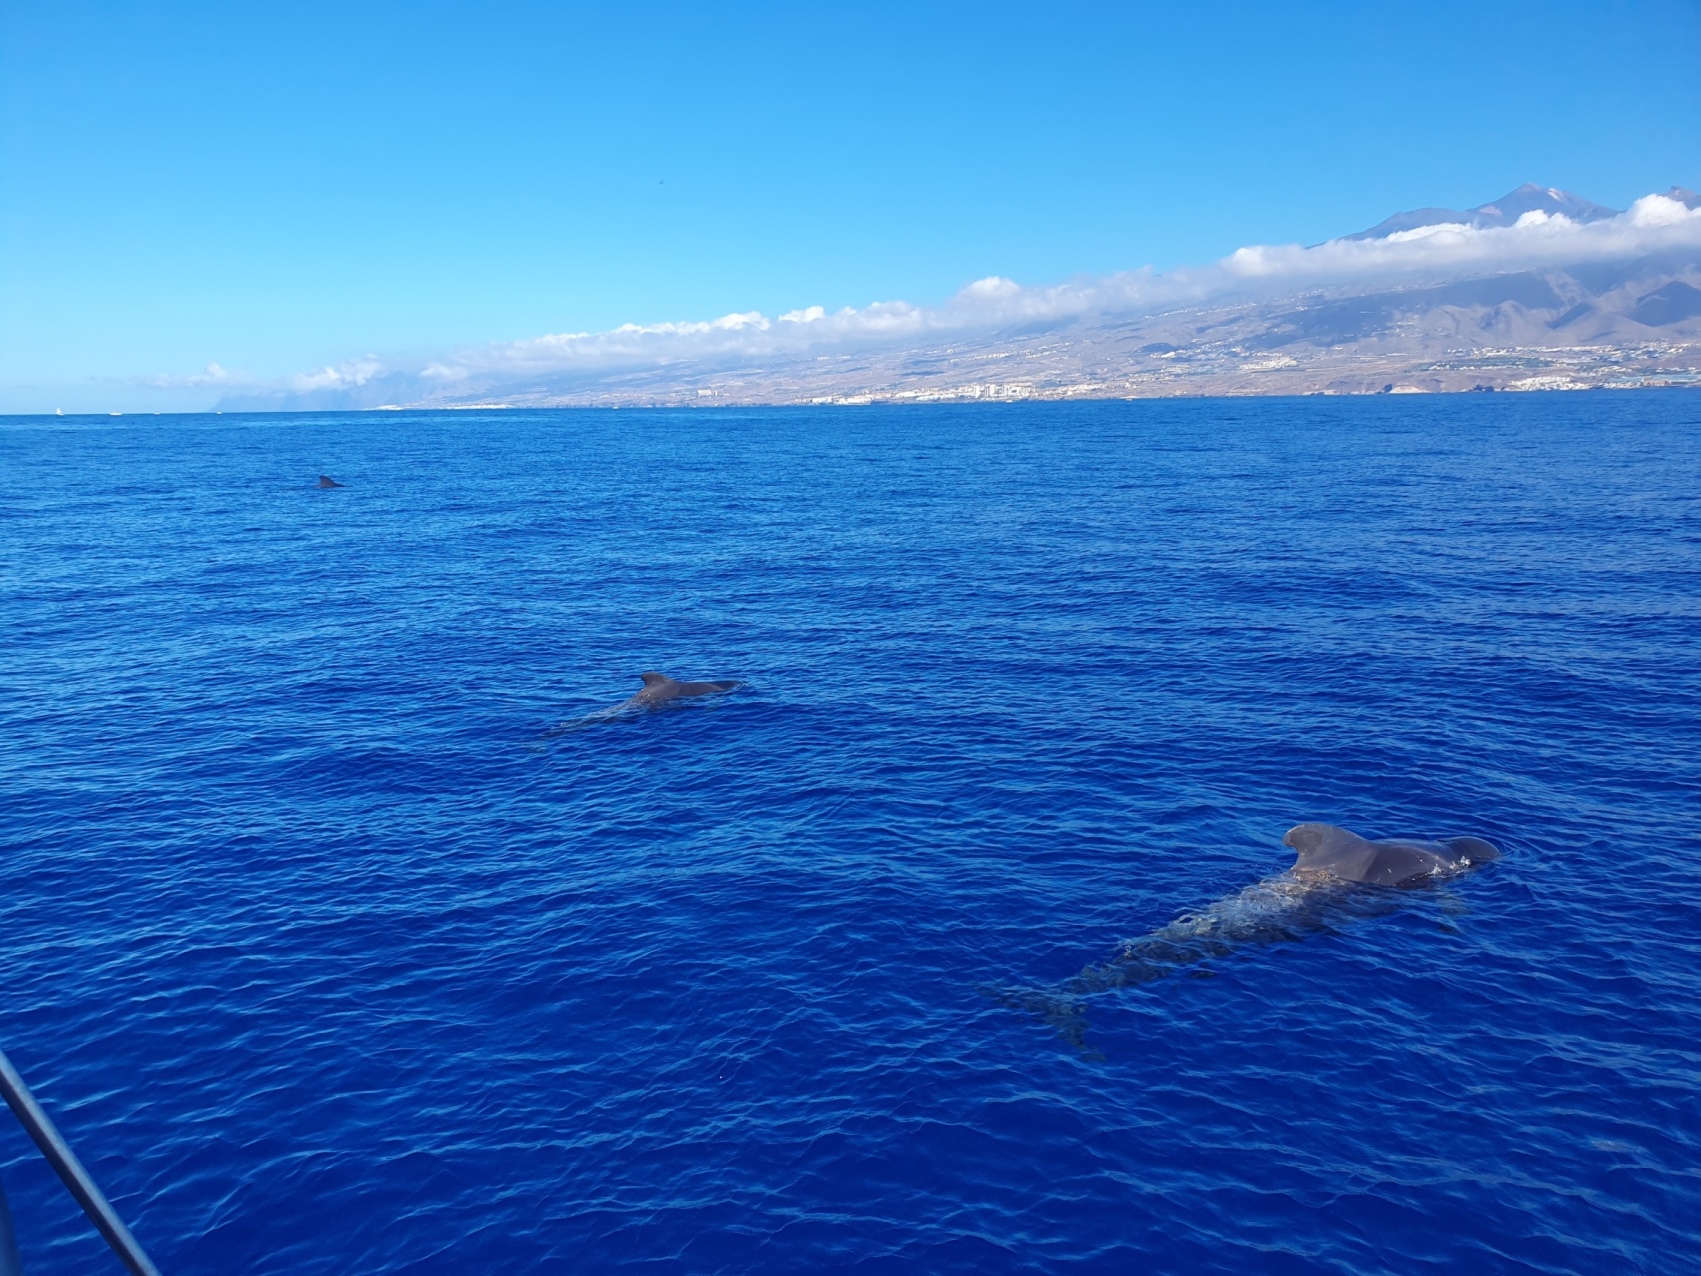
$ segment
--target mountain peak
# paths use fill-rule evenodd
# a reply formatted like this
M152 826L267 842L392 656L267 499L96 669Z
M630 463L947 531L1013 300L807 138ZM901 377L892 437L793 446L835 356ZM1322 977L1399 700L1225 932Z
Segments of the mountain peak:
M1536 210L1551 216L1561 215L1575 222L1591 222L1619 215L1618 211L1592 202L1560 189L1525 183L1499 199L1465 210L1430 207L1398 213L1373 228L1343 237L1350 240L1380 239L1392 234L1436 225L1455 224L1484 228L1512 226L1523 215Z
M1551 215L1563 215L1576 222L1589 222L1618 215L1619 211L1605 207L1559 189L1540 187L1533 183L1525 183L1500 199L1468 210L1482 219L1478 225L1512 225L1521 216L1533 210Z

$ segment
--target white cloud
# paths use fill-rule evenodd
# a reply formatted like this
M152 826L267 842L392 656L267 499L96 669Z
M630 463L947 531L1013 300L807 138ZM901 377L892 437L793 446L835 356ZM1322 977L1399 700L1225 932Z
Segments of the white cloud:
M318 372L298 374L288 379L287 384L290 390L303 394L327 390L340 390L363 386L386 371L385 365L376 356L368 355L364 359L348 360L336 366L328 366Z
M205 373L155 384L240 386L284 396L349 394L352 403L366 386L389 402L473 394L496 399L508 388L568 382L613 372L773 359L878 346L1012 324L1100 314L1133 314L1360 283L1396 284L1636 256L1674 247L1701 247L1701 212L1663 195L1649 195L1618 216L1584 224L1534 210L1510 226L1487 229L1451 223L1402 231L1377 239L1337 239L1312 247L1285 245L1246 246L1211 264L1159 274L1145 269L1051 286L1027 287L997 275L973 281L939 306L921 307L899 300L830 312L818 304L788 311L771 320L759 311L729 313L713 320L622 325L610 331L562 333L462 349L419 365L388 365L372 355L262 386L210 365Z
M1634 226L1647 228L1652 227L1680 226L1701 219L1701 208L1691 208L1679 201L1665 195L1653 194L1635 201L1625 215Z
M1008 299L1019 295L1022 291L1021 286L1011 280L997 276L990 276L970 283L961 290L960 296L977 300L995 301Z
M167 389L221 387L244 384L249 380L241 374L232 374L215 362L209 362L203 372L185 375L162 374L142 379L142 384L155 388Z
M1559 215L1528 212L1510 227L1478 228L1456 224L1425 227L1372 240L1336 240L1311 248L1291 246L1241 248L1218 264L1227 278L1292 281L1308 286L1356 280L1477 271L1490 272L1635 256L1675 246L1701 246L1701 209L1693 210L1666 196L1650 195L1636 201L1625 214L1582 225Z
M372 354L360 359L350 360L314 372L300 373L278 380L268 380L226 370L216 362L209 363L203 372L185 375L164 374L141 379L140 384L161 389L219 388L228 391L286 392L300 394L351 389L363 386L390 371L382 361Z

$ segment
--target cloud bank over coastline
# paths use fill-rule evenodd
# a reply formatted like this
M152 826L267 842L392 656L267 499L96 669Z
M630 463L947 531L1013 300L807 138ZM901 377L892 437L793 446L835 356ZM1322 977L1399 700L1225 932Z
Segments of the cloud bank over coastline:
M466 348L412 363L390 362L371 355L273 381L252 380L214 364L191 376L150 378L143 384L161 389L219 391L225 408L360 408L390 405L456 405L581 387L622 373L749 366L876 350L1095 316L1133 316L1356 287L1405 287L1454 279L1701 250L1701 200L1675 189L1670 195L1646 195L1622 213L1584 222L1534 208L1504 227L1442 221L1373 238L1345 237L1309 247L1294 245L1243 247L1214 263L1160 274L1147 269L1030 288L996 276L972 282L939 306L928 307L895 300L830 313L815 305L771 317L751 310L706 321L624 325L606 332L562 333Z

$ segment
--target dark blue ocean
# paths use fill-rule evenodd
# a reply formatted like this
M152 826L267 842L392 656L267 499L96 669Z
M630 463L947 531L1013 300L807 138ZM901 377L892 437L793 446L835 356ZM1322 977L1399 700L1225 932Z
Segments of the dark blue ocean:
M1643 393L802 410L482 413L0 419L0 1042L167 1275L605 1272L1694 1272L1701 1264L1701 393ZM1078 1042L997 991L1053 987L1141 936L1287 869L1283 831L1306 819L1382 834L1478 834L1503 849L1501 861L1286 942L1244 944L1151 982L1085 996ZM0 1170L31 1276L119 1270L11 1117L0 1111ZM642 670L747 683L726 697L546 734L634 692Z

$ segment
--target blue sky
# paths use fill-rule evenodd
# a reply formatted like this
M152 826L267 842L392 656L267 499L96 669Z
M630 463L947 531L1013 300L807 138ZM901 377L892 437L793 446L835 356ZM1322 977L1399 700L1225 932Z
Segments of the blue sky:
M1616 206L1675 183L1701 187L1701 7L1691 2L1377 5L734 5L78 3L12 0L0 9L0 410L137 406L128 378L220 365L272 377L374 351L384 356L618 325L898 299L929 304L988 274L1035 285L1138 267L1210 261L1245 243L1317 242L1417 205L1474 205L1530 179Z

